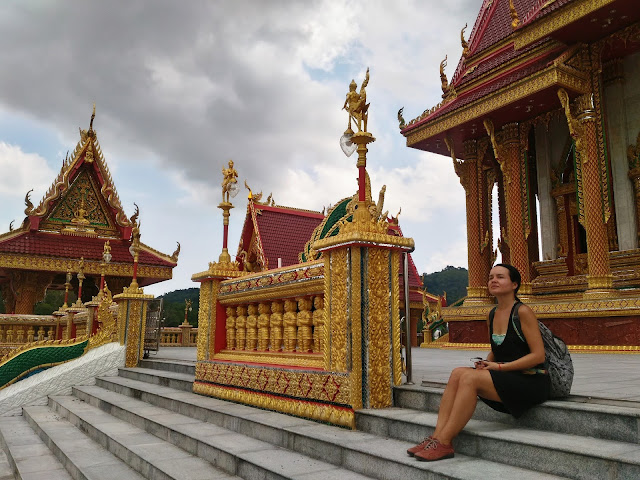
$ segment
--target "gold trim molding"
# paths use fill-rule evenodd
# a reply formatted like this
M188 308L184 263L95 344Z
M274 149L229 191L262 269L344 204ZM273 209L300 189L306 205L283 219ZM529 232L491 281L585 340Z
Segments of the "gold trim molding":
M278 398L268 394L248 391L241 388L225 387L203 383L196 381L193 385L193 392L238 403L249 405L256 407L280 412L291 415L349 428L355 429L355 412L348 408L300 400Z
M78 266L78 259L69 259L45 257L28 256L12 254L0 254L0 268L6 268L27 270L60 272L75 271ZM138 278L144 278L148 277L152 278L167 279L172 279L172 266L160 267L159 266L153 267L139 264L138 271ZM131 277L133 274L133 261L129 264L117 263L108 263L104 270L106 276L116 276ZM100 275L102 270L101 267L102 261L84 260L84 274Z
M224 350L214 355L213 361L227 361L243 363L249 362L250 363L289 366L297 366L301 367L323 369L324 365L323 354L301 353L290 353L262 351L240 351Z
M514 38L514 48L518 50L532 43L549 35L555 31L572 23L602 8L615 2L615 0L574 0L553 13L523 28L519 34Z
M574 299L565 302L559 301L552 303L536 303L535 298L526 304L531 308L539 319L554 318L574 318L579 317L586 318L632 316L640 315L640 297L619 297L615 298L586 300ZM476 305L456 307L444 307L443 312L443 318L448 322L476 320L485 320L494 304Z

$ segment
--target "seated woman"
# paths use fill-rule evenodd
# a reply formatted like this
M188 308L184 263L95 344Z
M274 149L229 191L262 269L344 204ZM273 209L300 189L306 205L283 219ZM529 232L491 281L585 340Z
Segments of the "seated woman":
M452 441L472 417L479 397L492 408L518 418L528 409L547 400L549 396L550 383L548 374L544 369L545 352L537 318L528 306L520 304L516 295L521 283L521 275L515 267L505 264L497 264L490 271L487 291L497 299L497 305L487 319L491 349L486 359L477 361L474 368L460 367L453 370L442 397L435 431L420 444L407 450L408 454L421 461L434 461L455 456ZM514 330L513 314L517 307L523 338Z

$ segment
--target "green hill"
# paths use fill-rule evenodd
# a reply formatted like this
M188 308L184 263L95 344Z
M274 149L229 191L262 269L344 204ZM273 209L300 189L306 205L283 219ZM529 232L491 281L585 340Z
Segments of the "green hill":
M451 305L460 299L466 296L466 288L468 285L468 273L467 269L459 267L447 266L441 271L429 274L423 274L423 283L428 292L437 295L443 295L445 291L447 295L447 304Z
M170 292L158 297L164 300L163 305L165 322L165 326L172 327L180 325L184 321L185 311L185 300L190 299L192 302L192 307L187 316L189 323L194 326L198 326L199 292L199 288L191 288L187 289L183 289Z

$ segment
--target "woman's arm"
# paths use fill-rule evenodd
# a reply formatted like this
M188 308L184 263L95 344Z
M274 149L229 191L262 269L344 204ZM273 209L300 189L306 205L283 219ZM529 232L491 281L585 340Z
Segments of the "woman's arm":
M531 309L525 305L521 305L519 309L519 315L522 332L530 350L530 353L514 361L501 364L493 362L493 358L488 357L485 366L490 370L498 370L511 371L526 370L544 362L545 358L544 346L540 332L537 318Z

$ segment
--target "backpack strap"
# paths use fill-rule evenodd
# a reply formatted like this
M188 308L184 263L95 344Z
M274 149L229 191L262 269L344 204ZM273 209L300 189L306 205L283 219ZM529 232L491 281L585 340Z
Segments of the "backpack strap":
M493 331L493 322L495 314L495 312L497 308L497 306L495 306L490 310L489 315L490 331L490 335Z
M511 319L514 329L516 333L522 342L527 343L521 331L521 324L518 312L520 306L523 302L517 301L514 305L512 310Z

